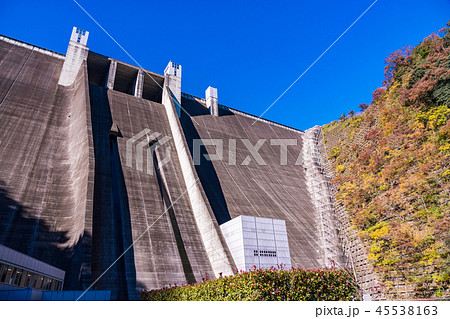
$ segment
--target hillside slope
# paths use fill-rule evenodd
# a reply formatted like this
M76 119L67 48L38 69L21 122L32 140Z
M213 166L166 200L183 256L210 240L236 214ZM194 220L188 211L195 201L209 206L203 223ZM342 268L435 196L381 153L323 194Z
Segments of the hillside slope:
M336 201L343 204L367 251L369 260L384 283L386 291L391 298L405 297L414 298L449 295L450 265L449 255L450 165L450 24L436 34L432 34L414 48L407 47L393 53L386 59L385 80L382 87L374 91L372 104L361 105L362 113L348 115L322 127L326 151L335 173L333 184L338 189Z

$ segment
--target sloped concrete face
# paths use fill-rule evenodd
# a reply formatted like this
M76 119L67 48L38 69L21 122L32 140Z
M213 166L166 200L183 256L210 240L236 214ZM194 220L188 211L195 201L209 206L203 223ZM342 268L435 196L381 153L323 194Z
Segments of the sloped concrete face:
M88 83L87 63L83 62L72 85L64 87L58 84L64 60L57 56L42 53L30 46L21 46L0 40L0 61L4 67L0 70L1 128L0 152L1 156L0 241L5 245L65 270L67 290L86 288L111 266L96 284L96 288L111 290L113 299L137 299L139 289L153 289L169 285L197 282L206 277L213 277L214 273L193 213L183 176L164 105ZM127 142L143 130L150 130L168 138L163 151L150 166L149 157L144 157L144 170L136 167L136 153L132 154L133 163L127 167ZM170 157L170 161L160 170L156 164L165 157ZM142 146L146 155L149 144L141 139L137 143Z
M73 85L68 87L57 86L63 60L0 41L0 57L4 67L1 71L1 124L2 136L0 145L1 159L1 202L0 211L1 243L66 270L66 289L85 288L100 275L135 241L135 245L104 276L96 286L111 290L114 299L134 299L138 297L136 289L153 289L176 283L195 282L213 272L194 219L188 198L183 196L186 189L173 142L169 141L172 161L164 167L165 185L173 204L163 202L160 181L155 174L126 166L126 141L147 127L170 137L171 133L163 105L93 85L88 86L86 65L82 66ZM110 135L113 120L122 137ZM172 206L171 215L167 212L167 206Z
M308 191L302 159L303 132L287 129L249 117L221 108L219 117L211 115L204 100L182 97L182 107L187 111L182 113L181 122L193 157L194 153L194 140L201 140L215 139L223 141L223 160L209 161L203 156L217 154L215 145L208 145L201 148L201 161L195 168L213 209L219 224L242 215L285 220L290 248L290 254L293 267L317 268L323 267L322 258L323 254L320 250L318 233L317 215ZM279 145L270 145L273 139L286 139L296 141L296 145L288 145L287 150L286 164L282 163ZM248 144L255 145L261 140L265 140L258 152L263 162L256 160L249 151ZM243 140L247 140L247 146Z
M136 68L92 52L70 67L70 81L58 84L66 60L62 55L0 36L0 243L66 271L65 289L86 289L95 281L95 289L111 290L111 299L138 299L140 289L153 289L175 284L199 282L202 278L234 274L236 266L219 226L241 215L284 221L289 245L280 257L289 255L293 267L318 268L326 266L320 234L320 219L307 188L303 147L303 132L265 121L219 105L212 116L203 99L189 98L181 94L180 81L175 83L176 92L171 92L167 77ZM271 247L262 245L258 250L258 257L271 258ZM214 141L220 141L224 151L220 153ZM196 142L207 139L214 142L203 145ZM175 71L170 76L181 79Z
M66 287L78 288L78 278L82 261L82 239L90 235L85 233L86 188L88 173L88 146L85 113L86 109L87 85L85 67L81 69L74 84L66 89L57 85L63 60L25 48L0 41L0 59L2 66L0 70L0 134L1 138L0 147L0 243L66 271Z

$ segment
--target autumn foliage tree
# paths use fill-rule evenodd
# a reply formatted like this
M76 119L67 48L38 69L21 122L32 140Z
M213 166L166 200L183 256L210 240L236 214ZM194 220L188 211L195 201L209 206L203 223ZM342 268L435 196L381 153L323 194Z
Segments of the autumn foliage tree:
M369 105L365 103L360 103L362 104L358 104L360 105L358 106L361 111L365 111L369 106Z
M410 288L410 296L423 297L450 295L450 107L450 24L436 34L432 34L415 47L406 47L392 53L386 58L385 77L382 87L373 91L373 100L369 106L361 104L360 108L364 113L325 125L322 129L327 150L336 175L333 182L339 190L337 197L345 206L366 247L370 259L391 294L398 297L400 283Z

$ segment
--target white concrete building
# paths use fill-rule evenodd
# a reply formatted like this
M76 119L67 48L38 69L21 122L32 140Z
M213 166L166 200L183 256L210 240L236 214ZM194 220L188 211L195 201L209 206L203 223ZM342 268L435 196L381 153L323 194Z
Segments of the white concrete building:
M238 269L246 271L254 268L254 266L267 269L273 266L283 265L286 270L292 268L285 221L283 220L246 216L242 215L221 225L220 227Z

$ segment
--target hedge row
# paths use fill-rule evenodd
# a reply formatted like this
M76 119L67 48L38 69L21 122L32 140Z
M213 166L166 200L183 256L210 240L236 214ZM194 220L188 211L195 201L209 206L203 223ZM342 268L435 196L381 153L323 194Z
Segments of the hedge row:
M271 268L272 269L255 269L251 271L237 273L236 275L202 282L190 285L177 286L142 292L141 299L151 301L219 301L226 300L230 301L243 300L279 300L311 301L322 300L330 301L341 300L359 300L358 293L351 277L344 270L330 269L306 270L301 268L288 270Z

